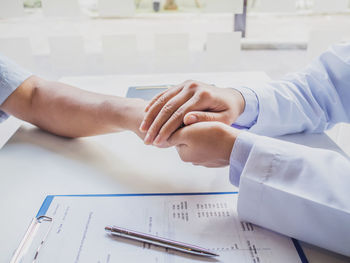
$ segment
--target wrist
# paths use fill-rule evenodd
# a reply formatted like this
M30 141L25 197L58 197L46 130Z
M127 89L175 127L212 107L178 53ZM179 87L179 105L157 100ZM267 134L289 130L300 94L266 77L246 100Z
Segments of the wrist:
M240 115L244 112L246 103L244 97L241 92L237 89L233 88L225 88L224 91L222 100L225 101L226 106L225 106L228 110L229 118L227 124L231 124L235 122Z
M140 99L120 98L119 102L121 106L119 110L119 114L121 114L121 128L124 130L129 130L134 132L139 135L140 134L139 127L143 119L144 115L144 110L146 106L146 101Z
M230 126L226 125L223 124L221 127L223 133L222 134L222 146L221 146L223 150L222 152L223 154L222 158L225 160L226 165L228 165L230 161L230 156L236 140L240 132L240 131Z
M236 108L236 112L238 113L238 117L239 116L244 112L246 103L243 94L238 90L234 88L232 88L234 98L233 99L234 104L233 104Z

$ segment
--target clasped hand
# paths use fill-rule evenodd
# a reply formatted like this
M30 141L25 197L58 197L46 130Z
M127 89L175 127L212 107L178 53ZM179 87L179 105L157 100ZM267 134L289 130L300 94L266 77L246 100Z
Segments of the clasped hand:
M213 167L227 165L234 142L238 134L238 130L228 126L235 122L239 115L244 111L245 103L243 96L237 90L230 88L221 88L195 81L187 81L163 92L158 95L147 105L144 118L140 126L140 131L146 133L144 141L147 144L153 144L159 147L163 147L176 146L181 159L186 162L192 162L193 164Z

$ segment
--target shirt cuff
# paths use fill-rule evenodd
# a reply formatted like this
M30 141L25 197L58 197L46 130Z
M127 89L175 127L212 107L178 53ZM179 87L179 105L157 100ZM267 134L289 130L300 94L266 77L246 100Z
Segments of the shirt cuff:
M33 74L22 68L18 65L6 57L0 54L0 105L4 104L3 103L23 82L25 80ZM0 110L0 122L6 119L8 116L6 113Z
M240 179L241 175L249 156L257 135L247 132L241 132L237 137L234 144L230 157L230 169L229 173L230 177L230 182L237 187L239 186Z
M259 110L259 106L258 99L256 94L252 89L245 87L235 87L235 89L241 93L245 101L245 108L242 114L238 117L236 121L233 125L236 127L238 126L240 127L249 128L253 126L256 122L258 117Z
M0 123L6 120L9 116L8 114L0 110Z

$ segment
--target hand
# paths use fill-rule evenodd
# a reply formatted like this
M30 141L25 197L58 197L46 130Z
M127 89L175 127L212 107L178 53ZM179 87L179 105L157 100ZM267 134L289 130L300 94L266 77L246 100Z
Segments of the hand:
M184 124L187 125L204 121L218 121L227 124L232 124L244 110L245 102L241 93L234 89L230 88L225 89L195 81L187 81L177 86L175 86L155 97L148 105L145 109L146 113L140 127L140 131L147 132L144 142L148 144L162 145L176 130Z
M181 159L185 162L191 162L195 165L202 165L208 167L218 167L228 165L229 163L231 152L235 141L240 131L220 122L201 122L183 127L173 134L168 141L169 144L176 147Z
M133 98L124 98L120 101L119 105L123 104L123 108L121 112L119 107L116 108L116 114L120 114L122 112L123 118L124 119L114 124L119 125L120 130L129 130L135 133L139 138L143 140L145 136L145 133L140 131L139 127L143 119L145 114L144 110L146 106L147 102L141 99ZM171 147L170 146L167 140L161 144L163 145L158 145L158 147L163 148ZM114 122L114 120L111 121Z

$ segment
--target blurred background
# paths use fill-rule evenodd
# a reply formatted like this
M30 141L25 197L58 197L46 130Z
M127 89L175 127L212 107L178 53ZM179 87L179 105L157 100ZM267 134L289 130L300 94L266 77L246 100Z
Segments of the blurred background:
M33 72L47 78L58 79L63 76L114 74L141 74L173 72L265 71L271 78L278 78L289 72L300 69L332 43L350 40L350 0L164 0L158 1L144 0L0 0L0 52L12 58Z

